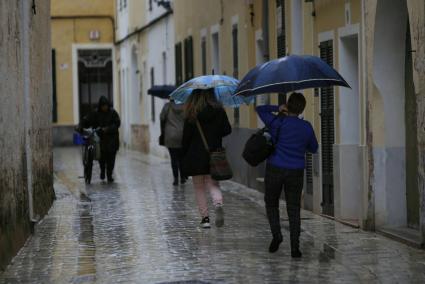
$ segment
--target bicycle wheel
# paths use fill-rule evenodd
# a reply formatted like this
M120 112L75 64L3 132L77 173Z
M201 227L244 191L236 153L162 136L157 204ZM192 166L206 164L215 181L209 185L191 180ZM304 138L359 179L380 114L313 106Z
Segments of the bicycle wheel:
M85 180L86 184L90 184L91 182L92 175L93 159L93 150L92 148L88 148L86 152L85 158L84 173Z

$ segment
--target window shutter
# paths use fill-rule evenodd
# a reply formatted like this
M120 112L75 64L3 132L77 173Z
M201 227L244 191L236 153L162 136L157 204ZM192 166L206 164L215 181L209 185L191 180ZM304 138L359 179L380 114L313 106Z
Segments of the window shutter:
M306 156L305 161L306 159L305 165L306 163L306 193L312 195L313 193L313 174L312 163L313 156L311 153L307 153Z
M192 79L194 76L194 64L193 47L193 39L191 35L188 39L188 67L187 65L188 71L188 80Z
M176 82L177 87L183 83L183 76L182 53L182 45L181 43L177 43L175 46L175 66Z
M184 40L184 59L185 65L184 63L185 73L185 79L183 80L187 81L193 78L193 41L192 37L189 37Z
M151 96L151 119L154 123L155 121L155 117L156 113L155 106L155 97L153 96ZM155 83L154 72L154 68L152 67L150 71L151 81L151 87L153 87Z
M201 41L201 54L202 70L202 74L205 75L207 74L207 60L206 43L206 39L204 36Z
M334 204L333 164L333 147L335 140L334 109L334 87L321 88L320 96L321 112L321 124L322 170L323 192L323 213L329 215L333 216L334 212ZM333 67L333 41L331 40L320 43L320 58Z

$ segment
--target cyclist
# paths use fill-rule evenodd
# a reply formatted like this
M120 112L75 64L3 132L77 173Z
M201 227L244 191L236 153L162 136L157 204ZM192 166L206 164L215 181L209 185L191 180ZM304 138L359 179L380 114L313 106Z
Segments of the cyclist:
M103 95L99 100L97 109L84 118L80 124L80 127L86 128L90 127L100 129L98 133L100 138L101 157L99 161L101 172L100 176L101 180L104 180L106 175L108 182L113 182L113 172L116 154L119 148L119 134L118 129L120 126L120 118L117 112L113 108L109 100Z

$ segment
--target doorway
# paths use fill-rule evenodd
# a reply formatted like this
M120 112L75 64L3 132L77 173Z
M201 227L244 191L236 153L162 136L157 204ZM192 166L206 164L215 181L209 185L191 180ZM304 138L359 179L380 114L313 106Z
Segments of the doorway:
M360 97L359 88L359 70L360 66L359 57L359 25L354 25L341 28L339 30L339 71L348 83L351 88L339 87L338 107L339 105L338 118L339 138L335 146L335 190L334 194L335 198L335 217L357 224L361 213L359 204L362 202L362 192L359 180L361 180L360 151L360 112L359 101Z
M378 0L377 7L375 28L374 65L374 81L377 92L381 97L383 102L383 111L379 115L384 118L382 130L383 145L381 149L376 149L374 155L375 164L374 169L375 175L382 177L375 182L375 222L377 227L392 228L419 228L419 194L417 180L418 179L416 100L414 89L410 31L407 4L405 0L396 0L390 1Z
M103 96L107 97L110 102L113 103L113 75L112 50L108 49L80 49L78 52L78 79L79 101L79 115L80 120L91 112L96 109L100 97Z
M416 97L413 78L413 65L411 41L410 24L407 24L405 59L405 108L406 130L406 185L407 219L407 226L414 229L419 229L419 206L418 167L418 161L417 128L417 108Z

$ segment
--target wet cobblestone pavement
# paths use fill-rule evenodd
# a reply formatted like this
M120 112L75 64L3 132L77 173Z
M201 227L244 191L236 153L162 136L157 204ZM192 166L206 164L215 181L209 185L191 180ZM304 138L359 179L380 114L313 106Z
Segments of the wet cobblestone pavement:
M176 187L171 186L171 175L167 161L145 156L131 151L121 151L117 161L116 183L110 185L99 182L97 171L92 185L86 187L78 177L81 173L81 164L78 149L64 148L55 150L55 189L58 197L48 216L36 227L36 231L0 278L0 283L289 283L425 283L425 252L372 233L364 232L303 211L301 246L304 257L300 260L290 259L288 223L283 223L284 242L277 254L267 253L270 237L261 198L261 194L230 182L223 183L225 202L226 222L224 228L205 230L198 228L200 219L197 212L192 185Z

